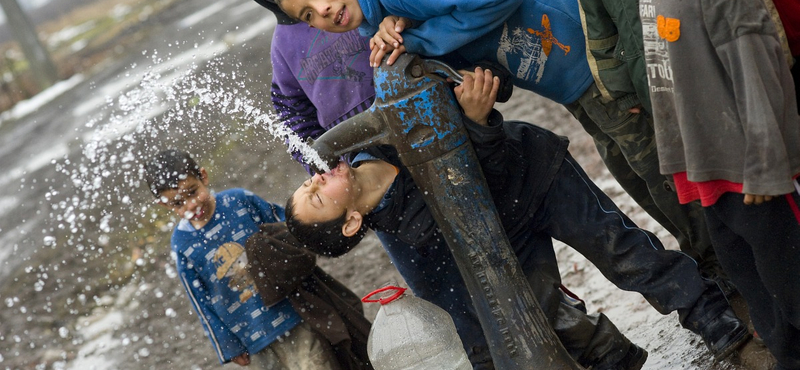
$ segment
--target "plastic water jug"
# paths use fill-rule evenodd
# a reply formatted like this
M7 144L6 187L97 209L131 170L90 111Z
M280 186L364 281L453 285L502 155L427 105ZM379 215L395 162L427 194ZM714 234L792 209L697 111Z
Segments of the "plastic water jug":
M369 358L375 370L430 370L434 369L451 370L473 370L452 319L448 313L434 304L413 296L404 294L407 289L395 286L388 286L370 293L361 300L366 303L378 302L382 305L377 314L369 334L367 346ZM383 298L371 298L383 294Z

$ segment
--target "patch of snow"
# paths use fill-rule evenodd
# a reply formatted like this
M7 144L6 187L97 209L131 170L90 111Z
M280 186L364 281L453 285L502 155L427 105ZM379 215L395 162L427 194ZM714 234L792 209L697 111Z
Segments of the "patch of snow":
M33 172L51 163L55 159L64 157L68 152L68 147L66 143L63 142L53 143L51 147L35 156L28 159L25 164L11 169L2 175L0 175L0 186L4 186L9 184L12 181L19 179L27 173Z
M99 337L84 344L78 352L76 357L69 365L68 370L101 370L117 368L115 359L120 357L112 353L108 353L113 349L121 346L121 341L112 337L112 333L106 333Z
M13 210L13 208L19 204L19 200L13 196L0 196L0 218L4 215Z
M265 17L258 22L244 30L243 32L236 34L232 41L238 45L247 41L263 34L268 31L272 30L277 24L276 18L272 17Z
M99 87L97 94L75 107L72 111L73 117L86 117L91 112L109 104L119 97L123 96L123 92L130 90L139 85L143 76L150 71L149 75L167 73L159 78L152 86L170 86L172 81L176 80L184 75L183 69L195 63L201 63L213 58L227 49L224 43L213 43L209 42L193 50L186 51L171 58L160 62L154 68L151 66L138 68L128 71L124 76L120 76L109 83ZM156 112L143 118L147 120L164 111L161 109L160 113Z
M77 74L68 79L57 83L29 99L19 102L11 109L0 114L0 126L4 121L16 120L29 114L35 111L46 104L51 102L65 92L70 90L83 81L85 77L81 74Z
M130 13L131 11L131 7L127 5L119 4L117 4L112 10L110 14L115 20L120 20Z
M94 339L111 332L122 325L123 321L123 314L119 311L104 312L104 310L96 309L94 313L89 317L81 318L78 322L78 330L80 335L87 339Z
M190 27L219 12L229 6L230 6L230 2L215 2L213 4L182 19L177 25L180 28L186 28Z
M76 26L68 27L50 35L47 40L47 42L50 48L54 48L63 43L71 40L89 31L95 27L97 22L93 20L92 21L88 21Z
M230 12L231 15L237 17L244 15L251 11L262 11L257 9L263 8L259 4L253 1L249 1L241 4L231 9Z

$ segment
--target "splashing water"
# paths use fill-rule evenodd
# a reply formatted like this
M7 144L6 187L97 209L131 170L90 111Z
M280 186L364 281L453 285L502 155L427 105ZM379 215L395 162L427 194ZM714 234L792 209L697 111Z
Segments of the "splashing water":
M16 284L24 291L22 300L0 293L0 298L10 315L20 316L20 321L29 323L42 315L91 316L100 308L115 305L107 292L124 291L128 281L141 288L133 294L152 294L143 278L137 283L136 271L158 268L157 276L170 278L173 287L180 288L170 264L163 264L168 243L154 247L152 234L167 233L175 225L150 207L149 192L145 187L142 166L149 157L162 149L178 147L192 153L201 165L212 164L217 156L208 149L219 151L239 140L256 138L286 146L286 153L297 152L320 168L327 168L317 153L277 119L264 104L270 97L249 92L253 83L239 63L218 56L203 62L178 63L173 56L161 57L158 52L150 52L148 67L131 64L120 80L126 83L122 93L109 94L99 99L88 97L84 103L73 108L73 114L79 116L91 104L103 104L100 112L83 122L84 129L70 144L79 146L80 155L65 155L50 162L56 174L65 179L44 179L44 218L54 226L40 230L44 235L36 240L42 250L50 250L50 263L25 267L29 280ZM56 326L49 338L46 333L8 342L0 327L0 353L23 357L24 349L62 347L61 341L72 341L71 345L80 345L82 332L69 326ZM168 307L161 309L159 314L166 317L185 316L186 312ZM186 304L185 297L169 293L164 299L175 305ZM41 306L21 304L36 295L47 297ZM152 356L152 349L142 348L135 353L142 358ZM145 309L130 320L149 318ZM21 189L36 181L23 179ZM261 163L257 170L265 171L269 163ZM243 169L233 167L232 173ZM135 300L128 298L135 307Z
M142 75L139 85L107 103L109 108L118 107L121 112L110 116L106 124L98 124L102 118L90 120L87 126L96 128L82 150L83 155L81 163L74 164L67 162L57 165L58 170L68 176L83 196L76 196L60 206L64 212L56 218L62 221L62 226L74 234L81 232L81 222L87 219L86 211L96 208L99 203L111 201L116 203L129 205L132 213L142 212L130 198L131 188L111 187L112 194L108 194L109 188L107 179L122 175L125 182L136 187L144 180L140 160L148 156L141 149L147 147L164 149L166 138L175 134L172 130L177 130L179 134L190 137L207 135L224 136L240 129L239 135L260 135L266 131L273 139L282 139L287 146L287 153L298 152L309 162L329 172L328 167L316 152L284 124L278 121L274 113L259 108L262 102L257 102L248 96L246 87L242 82L247 78L236 72L228 74L218 71L220 60L211 60L202 72L196 63L191 63L186 71L165 76L156 68L164 62L155 52L151 57L153 65ZM242 127L213 127L222 132L212 133L203 132L203 122L208 120L209 110L243 121ZM108 225L112 214L104 214L99 221L100 227L106 233L113 231Z

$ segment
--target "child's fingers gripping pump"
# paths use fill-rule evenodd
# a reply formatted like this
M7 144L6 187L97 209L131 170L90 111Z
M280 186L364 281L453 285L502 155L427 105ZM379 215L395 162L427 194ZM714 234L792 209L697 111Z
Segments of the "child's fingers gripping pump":
M469 361L452 319L448 313L434 304L413 296L404 294L407 289L394 286L387 286L373 292L362 298L362 302L369 303L379 302L381 305L370 331L367 347L368 355L375 370L421 370L438 369L471 370L472 366Z

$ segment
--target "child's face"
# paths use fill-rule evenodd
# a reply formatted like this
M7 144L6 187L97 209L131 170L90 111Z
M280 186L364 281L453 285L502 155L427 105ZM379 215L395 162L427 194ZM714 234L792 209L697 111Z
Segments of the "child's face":
M315 175L310 179L304 182L295 192L293 198L295 216L301 221L305 223L322 222L332 220L340 216L347 211L355 208L355 200L358 191L354 184L352 173L349 166L342 161L338 166L328 173Z
M329 32L342 33L355 29L360 25L363 20L363 14L357 0L283 0L279 2L284 12L290 16L306 23L315 28Z
M179 181L177 189L170 189L161 192L157 200L158 204L168 208L180 217L188 220L195 226L200 226L204 225L209 221L215 210L215 202L208 188L208 177L204 169L200 169L200 179L190 175L184 180Z

